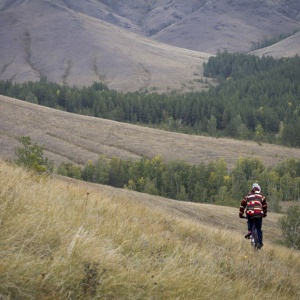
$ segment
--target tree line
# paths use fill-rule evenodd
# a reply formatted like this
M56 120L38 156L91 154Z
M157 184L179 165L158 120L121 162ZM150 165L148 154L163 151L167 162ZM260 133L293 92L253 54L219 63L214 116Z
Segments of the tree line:
M137 124L142 124L158 128L190 134L208 135L218 137L229 137L260 142L275 143L291 147L300 147L300 57L276 59L269 57L260 58L252 55L229 53L225 51L210 58L204 66L204 76L217 78L219 82L218 86L212 87L207 91L181 94L172 93L167 94L131 92L125 93L109 89L103 83L95 83L87 87L67 86L49 82L44 78L37 82L14 83L10 81L0 81L0 94L6 95L34 103L70 112Z
M125 188L150 194L157 195L178 200L211 203L222 205L236 206L239 200L243 198L254 181L259 183L264 193L268 196L271 207L275 211L279 209L279 201L300 200L300 160L290 158L272 167L266 168L259 158L246 158L240 157L230 172L224 158L204 164L192 165L180 160L175 160L165 163L159 154L151 159L145 158L138 160L122 160L116 157L110 158L101 154L95 162L88 160L84 167L64 162L54 171L61 175L90 182L113 186L119 188ZM32 142L30 136L23 136L18 139L22 146L15 149L16 158L15 163L26 168L31 169L38 173L53 173L55 164L43 155L44 147Z
M208 203L232 206L236 207L252 185L253 181L258 181L262 188L263 192L267 195L270 209L279 212L279 201L296 200L300 200L300 160L296 160L291 158L271 168L266 168L260 160L255 158L239 158L231 171L228 170L227 164L224 159L210 162L207 165L203 163L199 165L190 165L183 161L177 160L164 163L161 156L157 155L151 159L143 158L136 161L127 161L114 157L110 159L102 155L96 162L88 161L84 167L77 166L71 163L62 163L57 170L59 174L86 181L108 185L119 188L125 188L141 192L178 200Z

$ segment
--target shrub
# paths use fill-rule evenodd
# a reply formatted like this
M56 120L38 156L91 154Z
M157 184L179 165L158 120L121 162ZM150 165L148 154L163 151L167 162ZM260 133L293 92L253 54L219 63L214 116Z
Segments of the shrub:
M300 250L300 208L297 204L293 206L289 207L287 211L285 216L280 219L280 226L283 233L284 239L284 244L289 247L291 247Z
M44 147L37 144L31 142L31 138L28 136L23 136L18 139L20 143L22 143L23 147L20 147L16 148L15 153L17 157L15 161L16 164L33 170L40 173L44 172L48 172L52 174L54 166L53 161L49 161L48 158L43 158L43 153Z

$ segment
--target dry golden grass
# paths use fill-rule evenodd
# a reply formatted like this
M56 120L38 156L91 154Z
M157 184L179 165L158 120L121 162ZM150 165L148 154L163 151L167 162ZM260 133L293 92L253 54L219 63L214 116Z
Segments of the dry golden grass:
M275 220L279 215L268 214L271 223L264 230L273 232L265 241L265 247L258 254L251 249L249 242L243 239L242 233L245 225L237 216L237 209L179 202L111 188L70 180L39 177L22 169L0 161L0 220L1 224L0 247L0 297L6 299L217 299L299 299L300 261L300 253L277 245L271 241L278 230ZM187 210L193 210L195 218L190 218ZM202 222L201 218L211 214L210 219ZM230 224L241 228L233 230ZM168 205L175 206L169 210ZM225 221L223 209L227 216Z
M152 158L157 155L161 155L164 161L176 160L180 159L192 164L208 163L224 157L229 167L233 166L239 157L260 158L266 166L274 165L290 157L300 159L300 149L294 149L273 145L264 144L260 146L254 142L248 142L222 138L215 138L175 133L102 119L72 114L36 105L0 95L0 157L11 160L14 156L14 148L21 146L16 139L21 136L28 135L32 137L33 142L46 147L45 155L58 165L62 162L70 162L83 165L90 159L95 161L101 153L110 157L114 156L123 159L139 159L143 157Z

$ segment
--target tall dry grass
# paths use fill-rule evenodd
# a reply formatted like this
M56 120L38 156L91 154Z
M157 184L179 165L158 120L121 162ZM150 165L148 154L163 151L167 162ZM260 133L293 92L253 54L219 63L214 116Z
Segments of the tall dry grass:
M84 185L71 185L53 178L39 177L18 167L2 162L0 167L0 299L209 299L300 299L300 253L295 251L274 245L266 245L264 249L257 253L251 249L249 244L244 242L239 234L219 227L209 227L190 220L186 220L132 201L127 197L115 196L97 192L90 193Z

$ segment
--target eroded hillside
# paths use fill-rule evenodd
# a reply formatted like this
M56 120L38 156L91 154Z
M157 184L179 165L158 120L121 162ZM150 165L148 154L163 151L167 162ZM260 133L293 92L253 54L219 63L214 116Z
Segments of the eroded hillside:
M104 83L114 90L125 91L168 92L175 91L184 92L194 90L207 90L212 80L203 78L203 64L210 56L223 49L246 52L251 50L253 45L264 40L280 34L288 34L300 28L299 17L299 1L260 1L232 0L221 1L213 0L190 1L172 0L149 1L143 0L123 1L35 0L17 1L0 0L0 79L21 82L47 77L49 81L71 85L90 85L95 81ZM297 35L291 38L273 47L267 54L278 56L285 56L299 54L299 39Z

